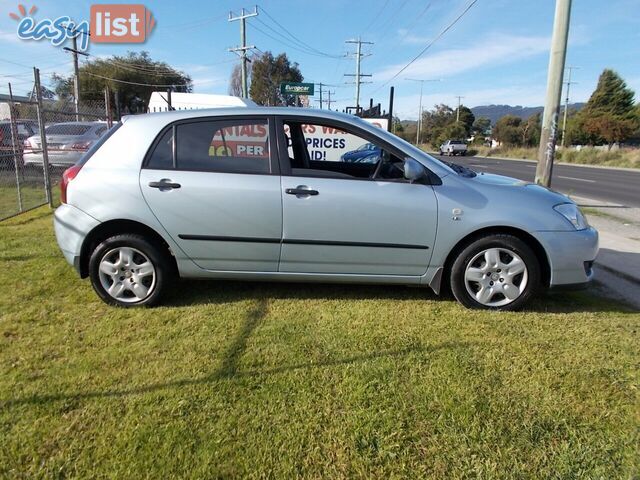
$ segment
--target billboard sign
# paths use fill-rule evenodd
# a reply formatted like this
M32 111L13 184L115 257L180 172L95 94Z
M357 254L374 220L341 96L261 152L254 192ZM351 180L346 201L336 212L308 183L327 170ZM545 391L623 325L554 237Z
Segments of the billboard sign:
M284 82L280 83L280 90L281 94L297 95L301 95L314 96L314 83Z

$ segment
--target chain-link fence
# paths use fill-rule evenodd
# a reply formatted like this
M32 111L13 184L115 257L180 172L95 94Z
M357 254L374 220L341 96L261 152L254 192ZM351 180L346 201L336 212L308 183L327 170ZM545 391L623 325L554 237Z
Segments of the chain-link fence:
M63 172L77 161L111 126L110 111L104 100L82 101L76 106L74 102L42 98L42 90L36 73L34 94L27 97L14 97L9 87L10 94L0 99L0 221L45 204L53 205L57 197L55 186L59 183Z

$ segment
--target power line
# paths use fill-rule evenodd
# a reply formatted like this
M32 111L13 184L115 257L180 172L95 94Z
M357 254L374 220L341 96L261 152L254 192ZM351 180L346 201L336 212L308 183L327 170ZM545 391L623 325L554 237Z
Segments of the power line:
M389 2L389 0L385 0L385 2L381 8L378 11L371 21L363 31L363 33L365 33L373 26L387 6Z
M317 49L309 44L305 42L298 37L293 34L281 24L272 16L269 13L264 7L261 7L261 11L278 26L290 37L295 41L305 46L310 50L315 52L318 54L332 58L339 58L342 56L327 53Z
M124 84L151 87L165 88L169 88L177 86L181 86L182 85L177 83L171 84L154 84L135 82L117 79L87 72L84 72L84 74L98 78ZM200 84L205 83L209 83L217 80L212 78L211 80L206 80L196 83Z
M462 18L479 0L472 0L461 13L450 23L430 42L408 63L402 68L394 75L384 83L373 92L374 93L382 88L387 85L401 74L411 65L417 60L428 50L441 38L454 26L459 22Z
M268 33L254 24L253 28L264 35L292 49L304 54L319 57L328 58L324 55L318 54L312 51L302 49L293 44L292 42L287 39L283 35L272 28L267 24L259 19L257 19L258 22L275 33L281 36L283 38L278 38Z

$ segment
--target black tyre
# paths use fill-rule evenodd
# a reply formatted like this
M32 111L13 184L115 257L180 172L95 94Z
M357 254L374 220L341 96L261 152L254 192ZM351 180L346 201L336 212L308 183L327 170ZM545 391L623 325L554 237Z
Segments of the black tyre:
M109 304L122 307L151 306L158 303L171 279L170 260L166 251L141 235L135 234L119 234L106 239L97 246L92 253L89 263L89 275L93 288L103 301Z
M477 239L466 246L455 260L451 268L450 284L453 295L460 303L469 308L505 310L519 310L539 291L541 280L541 268L535 254L527 244L517 237L507 234L493 234Z

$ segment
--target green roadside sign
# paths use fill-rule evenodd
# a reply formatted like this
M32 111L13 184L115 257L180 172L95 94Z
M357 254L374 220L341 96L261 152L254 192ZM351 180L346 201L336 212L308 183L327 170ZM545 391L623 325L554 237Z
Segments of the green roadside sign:
M303 95L314 96L314 83L284 82L280 83L280 90L281 94L298 95Z

